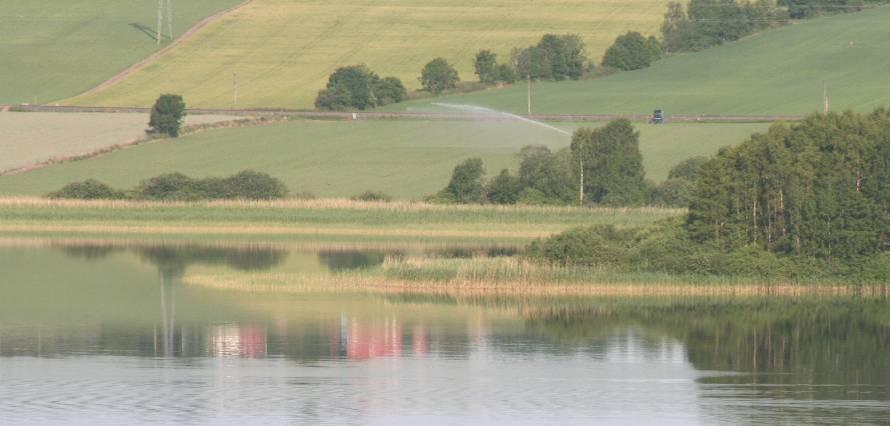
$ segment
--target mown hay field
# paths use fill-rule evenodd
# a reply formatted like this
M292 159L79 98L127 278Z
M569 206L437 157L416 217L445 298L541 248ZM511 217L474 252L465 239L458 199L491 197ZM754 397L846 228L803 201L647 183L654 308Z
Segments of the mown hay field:
M324 87L328 75L339 66L364 63L382 75L395 75L411 88L419 87L418 77L424 64L436 57L444 57L457 67L463 80L474 80L472 59L478 50L488 48L507 60L512 49L533 44L545 33L577 33L586 41L589 56L597 62L616 36L629 30L652 34L659 30L667 0L543 0L531 2L504 0L355 0L333 1L311 0L255 0L206 29L156 63L107 91L91 96L66 100L73 104L123 106L149 105L159 93L171 92L184 95L188 104L197 107L232 107L237 89L238 107L274 107L311 108L318 90Z
M43 195L73 181L95 178L122 189L133 187L144 179L168 172L180 172L196 177L231 175L246 168L261 171L282 179L292 192L309 192L322 197L349 197L366 190L382 191L400 199L417 199L445 187L454 167L466 158L479 157L483 159L488 176L494 176L503 168L518 167L517 153L525 145L538 144L560 149L568 146L570 138L552 130L514 121L417 121L413 120L345 121L300 120L262 127L212 130L171 140L161 140L106 154L95 158L50 166L15 175L0 176L0 195ZM766 130L767 124L717 124L676 123L660 126L637 124L641 134L641 148L648 177L656 181L663 180L672 166L691 156L713 154L719 147L740 142L754 132ZM577 124L559 123L568 130Z
M24 167L49 160L81 155L114 145L129 143L144 138L148 120L147 114L60 113L33 113L18 112L0 114L0 172ZM233 117L209 115L186 116L185 125L203 124L232 119Z
M95 86L157 50L157 45L153 38L157 25L157 1L85 0L7 0L0 3L0 56L2 63L0 67L0 104L46 103L79 94ZM218 11L238 4L242 0L190 0L174 2L174 36L180 35L194 24Z
M649 114L656 108L664 108L668 114L804 114L823 111L823 82L827 85L831 110L850 109L865 111L890 104L890 81L887 77L890 61L887 51L890 34L890 5L857 12L804 21L699 52L674 55L642 70L620 73L593 80L535 83L533 90L533 108L536 113L575 114ZM412 110L432 108L431 101L478 105L518 113L526 112L526 85L518 85L509 88L442 97L434 100L421 100L388 106L390 110Z

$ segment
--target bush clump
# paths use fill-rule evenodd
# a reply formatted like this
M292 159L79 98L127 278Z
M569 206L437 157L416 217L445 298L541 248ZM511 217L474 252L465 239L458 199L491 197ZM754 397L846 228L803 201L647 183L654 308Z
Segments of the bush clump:
M108 199L126 199L126 193L116 190L106 184L94 179L88 179L84 181L69 183L60 189L47 195L48 198L59 199L76 199L85 200Z
M368 190L352 197L351 196L351 200L358 201L381 202L390 202L394 199L389 195L382 192Z
M164 174L142 181L138 186L127 193L116 190L105 184L92 179L68 184L61 189L47 195L50 198L87 199L129 199L159 201L186 201L232 199L268 200L285 198L289 193L283 182L267 174L248 170L244 170L232 176L224 178L212 177L200 179L195 179L181 173Z

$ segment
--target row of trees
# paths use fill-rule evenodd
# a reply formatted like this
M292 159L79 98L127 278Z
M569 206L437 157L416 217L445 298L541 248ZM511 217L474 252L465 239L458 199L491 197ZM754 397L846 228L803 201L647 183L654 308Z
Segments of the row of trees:
M515 174L506 168L490 180L486 180L483 162L477 158L467 160L454 169L451 180L446 188L428 199L431 201L465 203L526 204L570 204L587 203L625 206L646 204L679 205L686 202L692 189L692 182L705 159L698 158L687 160L673 169L668 180L659 187L646 179L639 147L639 134L628 120L619 119L597 129L580 129L575 132L570 147L554 152L543 146L526 146L519 153L519 167Z

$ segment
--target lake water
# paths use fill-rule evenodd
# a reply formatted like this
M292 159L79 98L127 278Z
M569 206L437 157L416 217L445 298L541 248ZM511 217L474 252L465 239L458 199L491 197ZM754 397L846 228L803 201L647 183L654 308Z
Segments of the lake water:
M207 246L30 241L0 243L0 424L119 424L152 423L205 424L535 424L885 424L890 422L890 305L886 300L618 299L479 297L321 293L275 294L190 286L182 277L195 272L255 271L321 275L377 266L388 257L415 254L452 257L513 254L509 248L460 247L351 249L347 247Z

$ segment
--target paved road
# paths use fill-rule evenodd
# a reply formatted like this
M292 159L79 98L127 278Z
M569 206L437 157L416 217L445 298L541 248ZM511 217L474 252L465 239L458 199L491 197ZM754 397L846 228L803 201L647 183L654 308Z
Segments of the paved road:
M494 113L490 114L477 114L454 112L356 112L335 112L280 109L189 109L188 114L197 115L201 114L247 116L284 116L314 118L371 120L378 119L461 120L510 120L511 118ZM797 115L667 115L666 120L670 122L757 122L798 121L803 117ZM38 105L11 106L12 111L43 112L86 112L109 113L149 113L150 108L140 107L94 107ZM533 114L527 118L540 121L593 122L609 121L618 118L624 118L638 122L649 121L650 115L592 114L588 115L580 114Z

